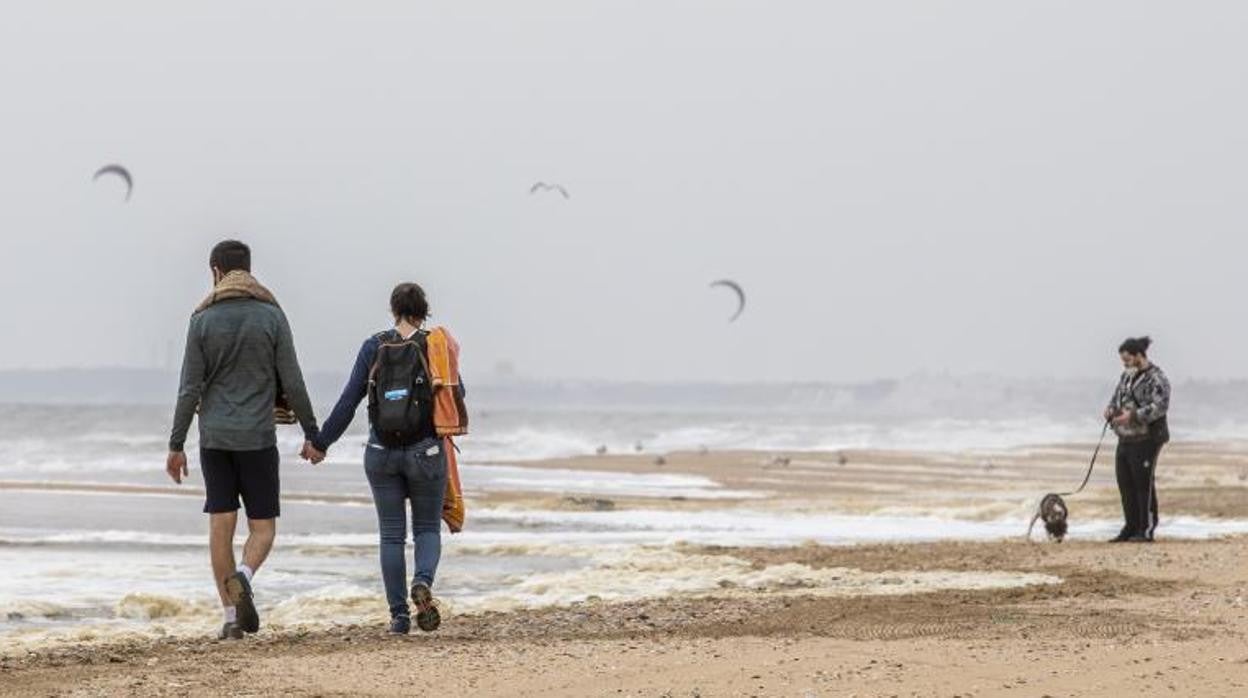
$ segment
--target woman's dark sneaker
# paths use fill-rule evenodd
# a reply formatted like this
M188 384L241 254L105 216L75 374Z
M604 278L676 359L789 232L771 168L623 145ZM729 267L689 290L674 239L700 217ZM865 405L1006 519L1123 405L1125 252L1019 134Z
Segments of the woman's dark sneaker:
M417 625L422 631L431 632L437 629L440 625L440 614L434 602L431 591L429 586L423 582L415 582L411 588L411 598L417 609L416 619Z
M411 620L409 615L397 615L392 618L389 629L389 634L402 635L406 635L410 633L411 627Z
M251 586L245 575L241 572L237 572L225 579L225 588L228 597L237 610L237 624L244 632L255 633L259 630L260 624L258 613L254 604Z
M244 637L244 633L237 623L233 622L224 623L218 637L219 640L242 640Z

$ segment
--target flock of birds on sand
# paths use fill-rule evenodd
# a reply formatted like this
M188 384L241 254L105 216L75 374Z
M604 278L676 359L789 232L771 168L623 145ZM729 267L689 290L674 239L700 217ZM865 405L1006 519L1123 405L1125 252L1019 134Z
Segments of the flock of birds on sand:
M99 168L93 175L93 181L98 181L101 177L110 176L121 179L125 185L125 201L129 202L134 188L134 180L128 169L121 164L111 163ZM740 284L730 279L720 279L710 283L710 288L724 288L736 294L738 304L737 309L729 319L729 322L735 322L744 312L746 304L746 293ZM541 193L557 193L565 200L569 200L571 196L567 188L560 184L537 181L529 188L529 195L535 195Z

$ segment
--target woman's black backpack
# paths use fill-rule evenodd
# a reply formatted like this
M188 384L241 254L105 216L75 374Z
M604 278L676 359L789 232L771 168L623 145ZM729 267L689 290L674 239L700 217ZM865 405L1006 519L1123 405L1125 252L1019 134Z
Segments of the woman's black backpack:
M370 372L368 391L370 422L381 444L389 448L400 448L408 446L435 435L433 423L433 392L425 355L427 333L420 331L405 341L397 331L392 330L376 335L381 344Z

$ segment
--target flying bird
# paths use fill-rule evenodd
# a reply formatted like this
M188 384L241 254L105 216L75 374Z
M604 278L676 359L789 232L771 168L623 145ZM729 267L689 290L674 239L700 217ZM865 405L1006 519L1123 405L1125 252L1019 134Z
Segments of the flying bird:
M729 322L732 322L739 318L745 308L746 302L746 294L740 285L732 280L723 279L715 281L710 284L712 288L720 286L728 288L735 292L738 298L738 307L735 313L729 318Z
M133 178L127 169L121 165L117 164L108 164L98 169L93 176L93 181L97 180L102 176L111 174L120 177L126 183L126 191L125 200L129 201L133 188Z
M549 183L539 181L532 185L530 189L530 195L534 194L540 191L557 191L562 195L565 200L570 199L570 195L566 188L559 184L547 184Z

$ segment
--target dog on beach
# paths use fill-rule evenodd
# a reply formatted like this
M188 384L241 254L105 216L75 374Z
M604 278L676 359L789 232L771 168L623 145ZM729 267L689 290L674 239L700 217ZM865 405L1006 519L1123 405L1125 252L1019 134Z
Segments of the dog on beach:
M1029 526L1026 538L1031 539L1031 534L1035 524L1039 520L1043 520L1049 539L1058 542L1062 542L1068 530L1067 524L1068 510L1063 498L1059 494L1049 493L1041 500L1038 509Z

